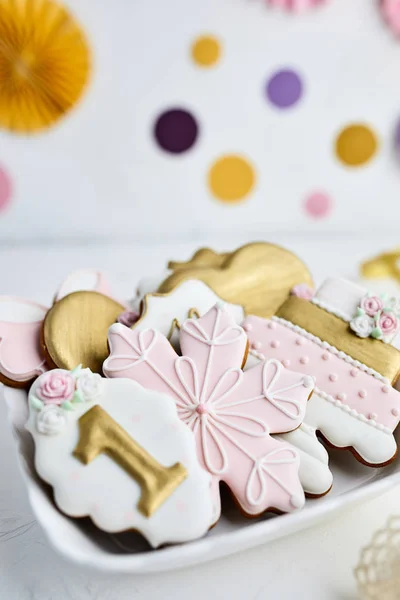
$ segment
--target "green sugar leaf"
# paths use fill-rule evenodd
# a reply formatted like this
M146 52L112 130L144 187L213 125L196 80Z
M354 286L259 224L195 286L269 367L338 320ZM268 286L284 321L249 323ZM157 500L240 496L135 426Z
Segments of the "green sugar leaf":
M68 411L73 411L74 409L73 405L68 401L64 401L61 405L62 408Z
M31 396L30 399L30 403L31 407L35 409L40 411L43 408L44 404L43 402L36 397L35 396Z

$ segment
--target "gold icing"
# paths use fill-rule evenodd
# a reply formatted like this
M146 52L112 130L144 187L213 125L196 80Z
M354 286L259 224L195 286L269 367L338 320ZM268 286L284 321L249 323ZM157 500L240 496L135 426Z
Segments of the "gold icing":
M176 329L179 331L181 327L180 323L178 319L174 318L171 324L170 330L169 331L167 335L167 339L170 340L171 340L172 337L175 330Z
M121 304L102 294L92 291L79 291L70 294L55 303L46 315L43 328L43 340L46 352L50 360L56 367L71 370L81 363L83 367L89 367L93 372L102 373L102 364L109 354L107 340L108 329L125 309Z
M297 297L292 296L278 309L277 316L291 322L340 350L381 374L392 382L396 381L400 368L400 352L394 347L379 340L371 338L360 338L351 330L348 323L308 301Z
M105 453L130 475L141 487L141 496L138 503L138 510L147 518L151 517L181 483L187 478L188 474L183 464L177 463L170 467L165 467L156 460L141 446L100 406L96 405L84 414L79 420L80 437L77 445L73 453L76 458L86 465L92 462L98 455Z
M175 270L160 286L158 292L163 294L172 292L179 284L186 280L197 279L201 280L214 290L217 295L227 302L242 305L246 313L266 317L272 316L289 295L290 291L296 284L303 283L313 286L311 275L307 268L302 261L289 251L272 244L259 242L246 245L231 253L225 254L218 254L208 249L200 249L189 262L183 263L170 262L169 267Z
M188 312L188 318L191 319L195 318L197 319L201 318L201 316L199 312L196 308L192 307L194 308L190 308Z
M180 262L176 261L169 261L168 268L175 271L180 269L184 269L194 267L218 267L222 266L225 260L229 257L230 253L218 253L208 248L202 248L195 252L192 258L187 261Z
M361 272L364 277L373 279L388 278L392 278L400 282L400 249L396 249L391 252L383 253L365 262L361 266Z

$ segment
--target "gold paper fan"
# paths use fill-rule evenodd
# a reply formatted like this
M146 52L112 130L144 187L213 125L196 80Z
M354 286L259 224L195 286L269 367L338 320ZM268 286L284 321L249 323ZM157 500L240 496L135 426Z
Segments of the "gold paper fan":
M0 0L0 126L12 131L24 133L36 131L50 126L68 111L79 99L87 82L90 70L90 54L86 38L80 27L65 8L52 0Z

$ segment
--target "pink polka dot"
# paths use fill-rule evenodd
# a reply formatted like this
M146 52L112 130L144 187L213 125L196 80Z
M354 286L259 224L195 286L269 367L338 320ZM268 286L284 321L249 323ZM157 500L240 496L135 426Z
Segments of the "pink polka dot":
M9 176L4 169L0 167L0 212L4 211L9 205L11 201L12 191L12 187L11 180Z
M310 194L305 200L304 205L304 209L307 214L311 217L317 219L324 218L328 216L332 209L332 200L326 193L317 191Z

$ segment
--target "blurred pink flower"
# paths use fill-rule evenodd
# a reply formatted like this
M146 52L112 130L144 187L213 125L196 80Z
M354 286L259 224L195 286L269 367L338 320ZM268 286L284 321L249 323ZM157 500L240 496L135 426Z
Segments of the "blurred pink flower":
M396 35L400 35L400 0L381 0L380 3L382 15L389 26Z
M300 11L315 7L326 0L266 0L267 4L271 5L288 10L300 12Z

